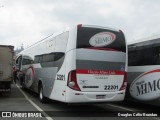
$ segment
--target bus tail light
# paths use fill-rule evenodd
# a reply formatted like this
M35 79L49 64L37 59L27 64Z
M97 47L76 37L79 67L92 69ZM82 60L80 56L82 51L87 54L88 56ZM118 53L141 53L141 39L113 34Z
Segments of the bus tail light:
M126 89L127 83L127 72L125 72L124 76L123 83L120 89L121 90L122 90Z
M81 91L77 83L76 72L76 70L72 70L71 72L70 70L68 77L68 81L67 86L74 90Z
M121 30L118 31L124 35L123 31Z
M77 27L77 28L81 28L82 26L82 24L78 24Z

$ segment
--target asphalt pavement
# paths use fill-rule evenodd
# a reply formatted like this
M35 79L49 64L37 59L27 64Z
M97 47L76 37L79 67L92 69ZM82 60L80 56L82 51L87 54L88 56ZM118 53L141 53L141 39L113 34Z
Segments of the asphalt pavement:
M3 119L10 120L37 120L76 120L83 120L81 119L92 120L122 120L126 119L133 120L139 119L144 120L160 120L160 118L153 115L155 114L156 116L156 112L160 110L159 107L153 106L147 106L143 104L130 102L126 101L121 103L114 103L92 104L72 104L72 105L56 101L50 100L48 100L48 102L44 104L41 103L38 98L38 94L26 89L22 89L19 85L12 84L11 94L0 93L0 120ZM145 117L142 115L147 114L147 109L153 111L152 117Z

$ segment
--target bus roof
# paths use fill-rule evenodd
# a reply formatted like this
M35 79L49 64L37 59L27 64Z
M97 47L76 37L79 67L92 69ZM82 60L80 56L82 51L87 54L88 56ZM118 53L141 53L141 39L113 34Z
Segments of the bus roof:
M117 29L112 28L108 27L98 26L93 25L89 25L81 24L82 27L92 27L97 28L106 29L119 32L119 30ZM77 26L78 26L78 25L77 24Z
M93 25L79 24L78 23L75 27L75 25L71 27L67 27L63 29L58 32L56 32L42 39L28 47L19 53L20 54L21 54L28 49L33 47L47 40L60 34L67 31L72 29L72 28L80 26L81 27L91 27L95 28L106 29L119 32L122 31L117 29L106 27Z
M146 41L153 40L160 38L160 34L155 34L153 35L152 35L148 37L143 38L132 41L129 41L128 44L129 45L142 42Z

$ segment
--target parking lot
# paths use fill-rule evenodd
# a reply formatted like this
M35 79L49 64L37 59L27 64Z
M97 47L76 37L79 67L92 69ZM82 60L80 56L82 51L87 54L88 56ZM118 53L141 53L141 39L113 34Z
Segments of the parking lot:
M126 101L121 103L113 103L93 104L68 104L50 100L47 103L43 104L38 100L38 95L29 90L25 89L21 89L19 85L12 84L12 89L10 94L6 94L2 93L0 95L0 103L1 119L8 119L8 117L11 119L28 119L28 116L30 120L34 119L51 120L62 120L66 119L70 120L75 119L81 119L83 116L83 119L90 120L117 119L139 119L140 116L142 118L140 119L148 120L152 120L150 119L156 120L160 120L160 118L154 116L150 117L143 117L140 115L147 114L147 110L152 111L153 115L157 113L159 109L158 107L152 106L147 106L143 104ZM8 114L5 113L8 112Z

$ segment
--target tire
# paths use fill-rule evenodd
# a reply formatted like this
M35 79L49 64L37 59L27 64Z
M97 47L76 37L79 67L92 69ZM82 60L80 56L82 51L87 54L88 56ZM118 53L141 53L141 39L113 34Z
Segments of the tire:
M41 83L39 86L39 98L40 102L45 103L46 103L46 99L43 93L43 87Z

